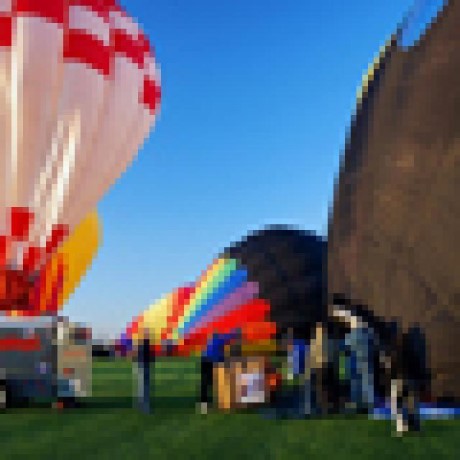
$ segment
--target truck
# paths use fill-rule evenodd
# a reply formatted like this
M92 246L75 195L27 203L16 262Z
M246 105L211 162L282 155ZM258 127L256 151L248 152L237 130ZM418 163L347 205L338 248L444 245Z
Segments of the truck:
M73 404L84 398L91 396L92 368L92 336L90 328L70 321L65 317L52 316L32 318L6 317L0 318L0 409L30 402L48 402L52 404Z

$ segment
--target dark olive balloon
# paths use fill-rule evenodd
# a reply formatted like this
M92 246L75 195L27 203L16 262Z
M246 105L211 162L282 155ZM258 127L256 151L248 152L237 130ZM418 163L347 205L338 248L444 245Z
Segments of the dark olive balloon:
M435 397L460 397L460 356L457 352L460 321L460 266L458 259L460 252L460 74L460 0L419 2L420 8L410 15L388 43L376 66L353 118L337 183L328 237L329 252L328 263L330 292L343 293L352 300L366 305L378 315L387 319L396 318L405 329L421 327L428 343L428 357L432 373L432 390Z

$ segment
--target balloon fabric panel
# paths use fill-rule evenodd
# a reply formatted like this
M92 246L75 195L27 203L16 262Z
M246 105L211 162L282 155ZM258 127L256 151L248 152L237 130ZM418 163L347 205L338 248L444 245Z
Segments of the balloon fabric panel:
M295 335L302 337L308 336L312 324L325 315L327 276L327 243L312 232L308 232L281 225L272 225L251 233L242 240L233 244L223 252L224 256L233 257L248 270L248 280L257 282L259 286L259 297L269 300L271 307L271 319L276 322L281 332L292 328Z
M173 332L173 339L178 341L179 335L179 330L183 327L185 322L187 321L191 314L191 312L195 310L197 305L207 293L208 285L215 273L218 273L225 264L225 259L215 259L211 265L209 266L207 270L203 272L200 278L196 284L195 290L188 303L185 307L182 317L179 319L177 328Z
M213 308L210 311L207 315L196 322L189 332L190 333L205 326L219 316L223 316L229 312L257 297L259 290L258 283L250 282L246 282L238 288L233 292L232 292Z
M0 288L8 282L12 288L3 289L0 304L32 310L27 298L37 299L35 282L58 248L69 237L109 187L129 165L155 122L160 100L159 75L151 46L140 28L115 1L47 0L38 1L22 0L6 1L0 2L0 134L2 140L0 180ZM64 275L63 299L71 295ZM69 271L75 265L68 263Z
M171 314L168 319L168 323L166 328L162 335L162 340L170 339L172 335L173 331L177 326L179 318L183 315L184 309L194 292L194 287L184 287L178 289L177 293L177 297L171 312Z
M255 327L255 324L260 324L265 322L269 315L270 307L268 303L260 299L256 299L241 306L224 317L218 318L204 328L197 330L193 333L188 335L183 338L183 347L188 350L192 349L196 352L202 349L213 334L228 333L237 328L243 329L251 324Z
M166 339L171 332L174 322L177 322L177 318L183 310L184 306L194 291L193 287L187 286L175 290L170 294L164 297L155 303L141 315L136 318L129 326L126 331L127 336L136 341L143 337L143 332L149 331L152 333L155 331L151 338L157 340Z
M202 319L205 319L208 314L213 311L214 308L230 294L243 285L247 278L247 274L245 270L237 270L226 276L228 278L223 279L221 283L215 286L215 292L209 292L208 295L207 300L200 305L199 309L195 310L195 314L189 318L188 322L180 332L182 335L186 335L193 327L196 323Z
M208 300L213 290L219 288L219 285L225 281L230 274L236 267L234 261L229 261L224 259L219 261L210 273L206 280L196 292L192 302L190 302L189 307L181 323L178 328L178 333L182 335L184 331L200 309Z
M89 268L97 252L100 241L100 223L96 212L92 212L83 220L70 237L57 251L52 254L46 265L42 268L38 277L30 287L27 308L19 309L8 307L6 313L12 316L28 315L29 316L54 314L63 307L79 284Z

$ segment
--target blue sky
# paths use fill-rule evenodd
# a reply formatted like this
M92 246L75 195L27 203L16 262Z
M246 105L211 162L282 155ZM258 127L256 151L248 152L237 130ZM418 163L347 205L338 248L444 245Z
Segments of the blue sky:
M134 163L100 202L99 210L103 225L103 243L90 271L64 310L71 318L92 324L96 333L118 333L133 316L171 289L195 279L216 254L231 242L269 223L287 223L326 234L328 214L340 159L362 75L380 46L394 29L410 6L412 0L321 0L126 0L121 3L139 20L154 45L161 68L163 99L160 118Z

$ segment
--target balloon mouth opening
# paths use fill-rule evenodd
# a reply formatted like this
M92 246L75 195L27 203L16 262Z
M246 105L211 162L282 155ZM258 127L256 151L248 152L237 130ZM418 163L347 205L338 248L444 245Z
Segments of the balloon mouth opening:
M35 271L20 270L12 268L2 267L0 270L0 313L7 314L43 314L48 312L36 312L34 298L40 278L38 273Z
M0 271L0 310L4 311L13 310L26 310L30 309L30 293L35 283L35 278L24 271L10 268L2 268Z

